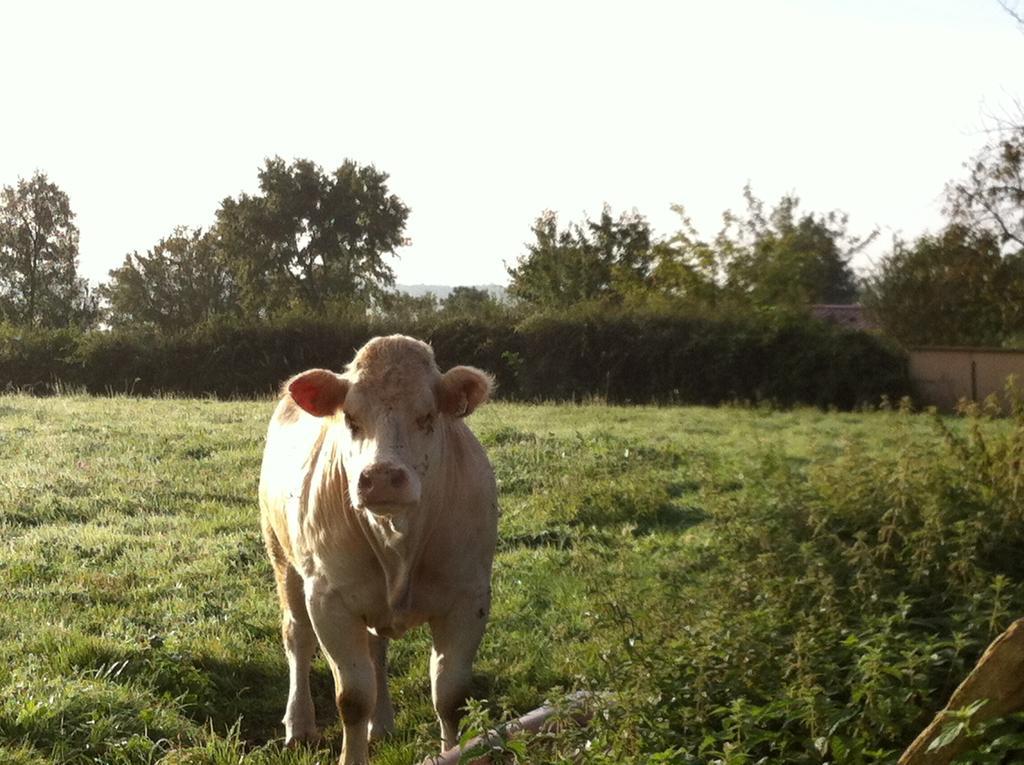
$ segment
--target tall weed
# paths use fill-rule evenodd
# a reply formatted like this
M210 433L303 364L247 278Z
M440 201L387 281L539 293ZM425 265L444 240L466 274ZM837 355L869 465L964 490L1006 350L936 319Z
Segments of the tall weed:
M594 688L614 688L615 699L585 732L569 733L548 757L555 762L581 757L590 762L768 763L834 763L840 765L892 762L945 701L990 641L1024 610L1024 504L1021 499L1024 409L1017 401L1012 420L992 423L983 410L970 411L960 422L934 421L942 438L930 449L910 436L908 412L890 415L901 445L897 458L876 456L868 449L849 450L841 459L805 472L769 453L761 464L766 479L755 492L738 492L720 507L699 560L662 573L659 600L676 603L676 611L633 610L629 595L621 595L600 614L604 636L603 673L589 679ZM988 753L999 744L981 740ZM623 583L638 592L642 581Z

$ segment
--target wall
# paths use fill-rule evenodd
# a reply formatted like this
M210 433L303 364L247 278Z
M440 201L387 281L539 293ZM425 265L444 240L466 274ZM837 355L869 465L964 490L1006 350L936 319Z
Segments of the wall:
M991 394L997 394L1006 406L1005 386L1008 375L1016 375L1019 389L1024 390L1024 350L1013 350L972 348L920 347L909 350L909 371L923 405L934 405L944 411L952 411L960 399L982 401Z

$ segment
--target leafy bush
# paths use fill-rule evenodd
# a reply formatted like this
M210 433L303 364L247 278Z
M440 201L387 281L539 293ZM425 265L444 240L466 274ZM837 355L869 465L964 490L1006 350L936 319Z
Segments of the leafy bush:
M545 761L571 761L573 752L588 751L587 762L762 763L834 763L838 765L891 762L943 704L989 642L1024 609L1024 407L1018 405L1014 422L1001 429L985 429L977 412L964 430L936 420L945 445L925 450L907 434L899 459L877 457L867 450L850 451L841 459L802 473L790 463L769 455L763 467L770 480L752 493L740 491L714 520L701 556L652 582L647 571L630 581L628 572L616 572L634 591L607 601L597 632L617 635L602 648L605 671L583 680L596 691L615 690L610 704L600 704L591 729L571 732L536 746L549 747ZM993 735L978 742L983 761L1001 761L997 754L1020 748L1020 727L1011 720L991 724ZM634 609L653 588L659 601L679 604L673 613Z
M15 327L0 322L0 388L12 388L40 392L46 387L61 382L78 382L79 378L75 355L82 338L80 331L69 329L36 329L25 327Z
M361 316L332 320L299 316L272 323L219 322L172 334L125 330L82 334L66 331L0 329L0 385L38 391L57 382L96 392L147 394L159 392L227 397L265 395L292 373L315 366L339 369L365 341L376 335L403 332L431 341L442 368L458 363L480 366L496 375L500 397L531 400L576 400L596 397L618 403L669 402L711 404L738 400L846 408L877 403L883 395L897 398L909 392L904 357L874 336L842 330L799 317L770 321L749 316L712 317L665 311L612 311L596 306L581 306L571 313L534 315L516 323L501 317L479 318L437 315L402 321Z

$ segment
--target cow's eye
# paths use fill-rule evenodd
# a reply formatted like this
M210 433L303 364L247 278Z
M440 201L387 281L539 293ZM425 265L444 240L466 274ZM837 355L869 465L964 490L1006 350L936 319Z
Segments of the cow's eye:
M358 436L362 431L361 427L347 412L344 417L346 426L349 428L350 432L353 436Z
M416 420L416 423L419 428L423 430L429 430L433 427L434 419L434 415L432 412L424 415Z

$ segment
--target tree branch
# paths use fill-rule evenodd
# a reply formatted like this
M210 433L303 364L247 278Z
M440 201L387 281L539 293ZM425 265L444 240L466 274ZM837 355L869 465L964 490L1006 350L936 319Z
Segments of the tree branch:
M1020 25L1024 28L1024 13L1018 11L1015 5L1011 6L1007 0L999 0L999 4L1004 10L1007 13Z
M996 223L1004 237L1004 241L1012 241L1024 247L1024 238L1020 235L1013 233L1004 220L1003 216L996 206L992 205L985 199L983 195L966 192L968 200L976 203L985 211L989 214L990 218Z

